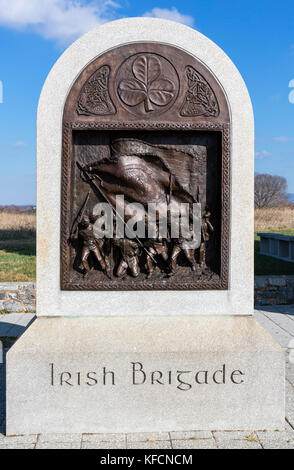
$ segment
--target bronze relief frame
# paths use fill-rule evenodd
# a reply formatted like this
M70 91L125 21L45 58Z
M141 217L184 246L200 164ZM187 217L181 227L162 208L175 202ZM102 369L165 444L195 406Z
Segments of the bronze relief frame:
M221 87L204 65L183 51L171 46L154 43L136 43L122 46L107 52L88 65L82 72L71 89L64 110L62 158L61 231L61 290L220 290L228 289L229 267L230 201L230 137L231 133L229 108ZM94 149L108 147L103 143L105 139L113 140L117 136L138 139L151 145L160 145L169 149L185 145L197 153L199 149L207 148L204 160L205 166L202 184L205 201L210 198L214 223L217 231L208 249L212 267L208 274L191 273L184 261L180 261L180 273L172 277L158 275L148 280L143 274L135 278L129 275L123 278L109 278L96 268L85 278L73 266L77 251L70 242L70 232L76 214L85 196L88 186L81 178L75 164L89 158Z

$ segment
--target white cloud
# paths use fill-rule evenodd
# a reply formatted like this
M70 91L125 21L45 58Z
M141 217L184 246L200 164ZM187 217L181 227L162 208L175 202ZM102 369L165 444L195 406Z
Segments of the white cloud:
M160 8L156 7L151 10L152 11L146 12L141 16L148 17L150 17L166 19L182 23L188 26L193 26L194 24L194 19L191 15L181 14L174 6L170 9L164 8Z
M88 2L84 0L0 0L0 25L15 29L26 30L26 29L37 33L46 39L53 39L64 45L70 43L89 30L114 18L114 12L120 5L111 0L99 0Z
M289 137L285 136L281 136L279 137L275 137L274 140L275 141L279 143L286 143L290 142L294 140L294 138Z
M26 142L22 141L16 141L10 144L12 145L10 146L18 148L22 147L26 147L27 143L26 145Z
M255 158L258 159L263 159L268 157L272 154L266 150L262 150L262 151L255 152Z

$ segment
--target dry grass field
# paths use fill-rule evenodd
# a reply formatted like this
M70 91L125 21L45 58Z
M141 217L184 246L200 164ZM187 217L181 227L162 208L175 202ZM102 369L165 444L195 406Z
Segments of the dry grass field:
M262 231L290 230L294 230L294 208L286 207L281 208L257 209L255 211L255 232Z
M36 227L36 214L20 213L12 213L0 212L0 230L1 238L4 236L9 238L13 238L15 236L27 238L28 234L30 236L34 235Z
M17 213L12 213L0 212L0 282L30 281L35 280L36 273L35 232L36 218L35 214Z
M0 282L9 282L34 281L36 275L35 232L36 218L35 214L19 213L10 213L0 212ZM290 235L294 235L294 208L286 207L277 209L259 209L255 211L255 274L259 275L282 274L294 274L294 263L289 263L266 256L259 255L259 238L256 232L272 231Z

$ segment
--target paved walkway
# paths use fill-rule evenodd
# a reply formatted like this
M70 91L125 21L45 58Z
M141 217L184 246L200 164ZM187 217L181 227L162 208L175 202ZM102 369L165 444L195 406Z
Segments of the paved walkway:
M286 355L286 412L285 431L278 431L270 432L265 430L261 431L250 430L246 431L196 431L148 433L114 434L46 434L5 437L4 433L5 425L5 364L0 364L0 449L114 449L242 449L294 449L294 363L289 363L289 350ZM291 340L294 342L294 305L283 306L279 306L259 308L255 313L258 320L287 351ZM27 314L11 314L0 316L0 336L17 337L23 332L28 324L33 321L33 315Z

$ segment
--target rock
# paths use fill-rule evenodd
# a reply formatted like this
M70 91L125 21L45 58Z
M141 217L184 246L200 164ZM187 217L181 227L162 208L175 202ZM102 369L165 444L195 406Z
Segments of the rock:
M7 301L3 303L3 309L10 313L14 313L23 312L23 308L20 302Z
M281 276L282 277L278 276L280 277L269 277L269 285L273 286L277 286L282 287L286 286L286 280L285 278Z
M8 295L9 298L15 300L17 300L18 296L16 292L9 292Z
M19 290L18 295L18 299L23 300L34 300L35 297L32 292L28 289L24 290Z
M267 277L263 276L255 276L254 281L254 289L263 288L267 286Z
M27 305L25 305L25 309L26 313L35 313L36 311L36 306L31 304Z

